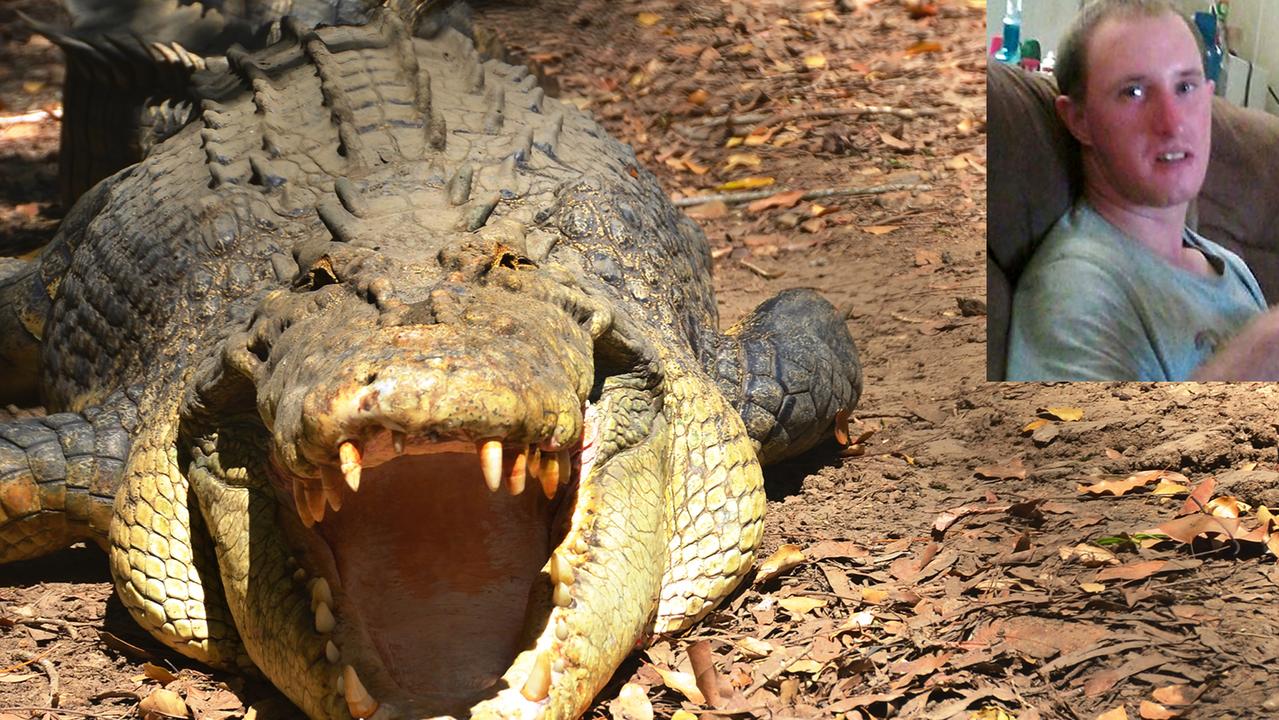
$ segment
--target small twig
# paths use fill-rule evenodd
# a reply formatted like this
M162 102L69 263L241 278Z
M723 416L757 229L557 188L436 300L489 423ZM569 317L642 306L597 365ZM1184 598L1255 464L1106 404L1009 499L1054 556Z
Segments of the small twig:
M43 123L43 121L53 119L60 119L63 114L60 110L53 110L51 114L49 110L32 110L31 113L23 113L19 115L0 115L0 127L4 127L4 125L23 125L29 123Z
M60 678L58 673L50 660L45 657L49 652L48 650L38 655L20 651L15 655L23 660L25 664L33 664L39 666L48 677L50 685L48 704L51 708L57 708L60 701Z
M766 279L775 279L784 275L784 271L769 271L742 258L739 263L757 275Z
M878 114L888 114L909 119L935 116L939 114L938 110L930 108L920 110L887 106L862 106L850 108L805 110L787 113L750 113L709 118L679 125L701 128L716 127L724 125L740 126L745 125L767 126L796 120L814 118L829 118Z
M809 191L800 197L800 200L813 200L828 197L846 195L874 195L906 190L927 191L932 189L931 185L908 182L900 182L868 187L850 187L821 189ZM732 204L751 202L787 191L780 188L772 188L763 190L747 191L695 196L672 200L675 207L689 207L717 201Z
M132 712L126 713L122 715L103 715L97 712L89 712L53 707L6 707L4 710L19 713L36 713L60 715L70 715L78 717L91 718L98 720L122 720L132 714Z

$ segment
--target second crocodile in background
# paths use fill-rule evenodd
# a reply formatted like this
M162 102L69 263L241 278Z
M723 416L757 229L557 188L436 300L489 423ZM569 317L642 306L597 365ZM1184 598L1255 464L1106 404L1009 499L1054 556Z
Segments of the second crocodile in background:
M765 498L759 464L802 452L829 436L837 414L854 408L862 376L844 318L811 290L784 291L727 333L719 333L708 247L699 228L670 205L651 174L585 115L544 96L524 70L480 59L466 38L446 27L427 39L414 38L394 15L378 11L367 25L308 28L286 21L281 40L260 52L230 52L228 68L196 75L200 113L139 163L108 178L78 201L49 250L0 288L6 332L0 350L6 359L37 353L37 382L53 415L0 424L0 561L19 561L89 538L107 548L118 594L138 621L168 646L213 666L259 670L311 718L569 718L579 716L637 644L696 623L749 572L761 537Z

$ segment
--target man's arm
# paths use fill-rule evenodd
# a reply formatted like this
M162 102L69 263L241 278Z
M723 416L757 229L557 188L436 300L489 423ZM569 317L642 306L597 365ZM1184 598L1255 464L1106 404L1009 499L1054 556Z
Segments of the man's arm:
M1279 305L1254 318L1207 361L1196 370L1192 379L1198 381L1279 381Z

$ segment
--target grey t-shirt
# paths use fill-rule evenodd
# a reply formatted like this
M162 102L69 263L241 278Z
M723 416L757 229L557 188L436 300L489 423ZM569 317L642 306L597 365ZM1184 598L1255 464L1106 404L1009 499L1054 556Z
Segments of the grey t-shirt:
M1176 267L1133 240L1081 200L1055 224L1019 279L1013 298L1007 375L1010 380L1112 380L1183 381L1249 320L1266 309L1265 300L1252 273L1237 255L1187 229L1183 233L1184 244L1202 251L1218 274L1208 277Z

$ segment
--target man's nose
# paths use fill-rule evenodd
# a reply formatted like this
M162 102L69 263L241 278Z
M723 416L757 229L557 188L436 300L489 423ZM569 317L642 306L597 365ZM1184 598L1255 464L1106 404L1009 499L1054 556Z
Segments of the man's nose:
M1148 107L1150 125L1152 130L1161 135L1177 135L1182 128L1187 110L1186 98L1168 90L1161 89L1154 92Z

